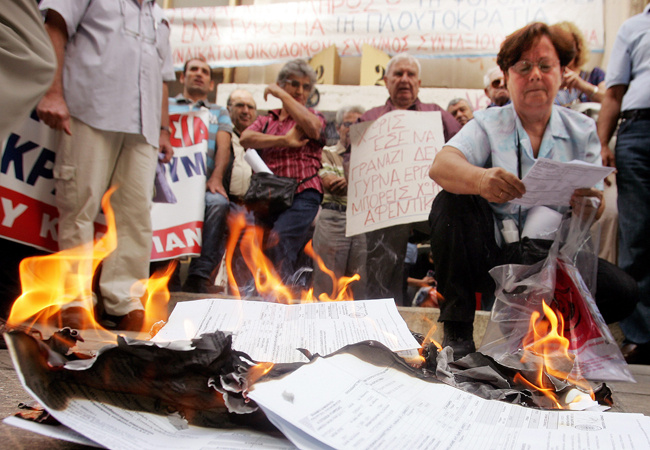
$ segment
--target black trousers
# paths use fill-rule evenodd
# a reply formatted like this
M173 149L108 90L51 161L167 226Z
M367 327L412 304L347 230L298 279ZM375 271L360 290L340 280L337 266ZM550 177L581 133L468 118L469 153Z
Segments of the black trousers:
M487 293L494 292L495 284L488 272L493 267L505 263L503 254L494 237L494 217L488 202L480 196L470 195L457 195L442 191L436 197L433 203L429 221L431 228L431 248L436 272L437 288L443 299L440 304L440 321L472 322L474 318L476 292ZM606 323L613 323L628 316L633 310L639 298L638 287L634 279L616 266L602 259L598 259L596 290L595 301Z

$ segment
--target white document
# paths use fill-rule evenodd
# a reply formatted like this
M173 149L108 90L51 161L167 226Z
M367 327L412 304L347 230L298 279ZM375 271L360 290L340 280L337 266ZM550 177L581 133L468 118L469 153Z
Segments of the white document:
M639 414L556 411L538 410L481 398L446 385L423 381L390 367L375 366L348 354L341 354L326 359L320 358L283 378L257 383L249 396L261 406L269 418L285 435L301 448L371 449L504 449L537 449L562 448L567 450L600 449L633 449L650 448L650 418Z
M256 173L266 173L273 174L273 173L262 159L256 149L246 149L244 156L244 160L251 166L252 170Z
M591 188L615 170L613 168L598 166L580 161L573 161L566 163L540 157L522 180L526 188L526 194L520 199L515 199L511 203L527 206L543 205L556 206L569 206L571 197L574 191L579 188Z
M86 437L64 425L51 425L39 423L14 416L9 416L3 420L4 423L13 426L45 436L78 444L92 447L103 448L104 447L86 438Z
M246 428L230 429L204 428L185 424L179 417L177 424L170 418L149 413L127 410L115 406L84 399L71 399L65 410L47 409L64 426L55 427L33 423L17 418L5 419L6 423L48 436L81 444L122 450L233 449L255 449L259 448L280 449L292 449L296 448L289 440Z
M191 339L208 332L220 331L233 333L233 348L244 352L257 361L280 363L309 361L297 348L303 348L314 354L327 355L347 345L366 340L375 340L381 342L393 351L415 350L420 347L400 315L392 299L366 300L296 304L292 305L242 300L208 299L178 303L170 316L169 321L152 341L158 342Z

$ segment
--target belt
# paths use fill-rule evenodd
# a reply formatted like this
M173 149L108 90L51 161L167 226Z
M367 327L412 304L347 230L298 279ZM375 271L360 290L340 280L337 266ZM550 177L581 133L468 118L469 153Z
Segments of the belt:
M324 203L321 205L323 209L335 210L336 211L342 212L346 212L346 205L344 205L336 203L328 202L329 203Z
M650 108L643 109L636 109L623 111L621 114L621 118L625 120L650 120Z

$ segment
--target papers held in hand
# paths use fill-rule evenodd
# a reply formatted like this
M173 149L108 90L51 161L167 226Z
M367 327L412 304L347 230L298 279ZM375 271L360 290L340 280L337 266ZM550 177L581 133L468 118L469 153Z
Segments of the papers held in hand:
M569 206L571 197L575 190L581 188L590 188L595 186L599 183L614 170L614 168L599 166L581 161L572 161L567 163L555 161L540 157L522 180L526 188L526 194L520 199L515 199L510 203L528 206L544 205L551 206Z

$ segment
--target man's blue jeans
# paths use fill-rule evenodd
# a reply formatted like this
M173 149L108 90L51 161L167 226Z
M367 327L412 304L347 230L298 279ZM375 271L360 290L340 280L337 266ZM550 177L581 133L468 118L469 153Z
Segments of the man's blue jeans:
M197 258L192 258L188 270L188 276L196 276L210 280L213 272L220 262L224 254L228 233L226 221L227 216L230 209L230 204L227 198L218 193L212 193L208 191L205 195L205 210L202 235L201 255Z
M615 153L617 172L619 223L620 243L619 266L628 273L639 283L640 299L633 313L619 323L627 339L638 344L650 342L650 169L650 120L645 120L626 120L621 124L618 135Z
M256 217L257 222L269 230L272 235L270 239L272 243L277 239L277 243L266 250L267 255L282 278L285 284L295 285L300 276L297 266L301 250L311 237L311 226L317 214L323 195L314 189L307 189L295 195L292 206L281 213L262 218Z

